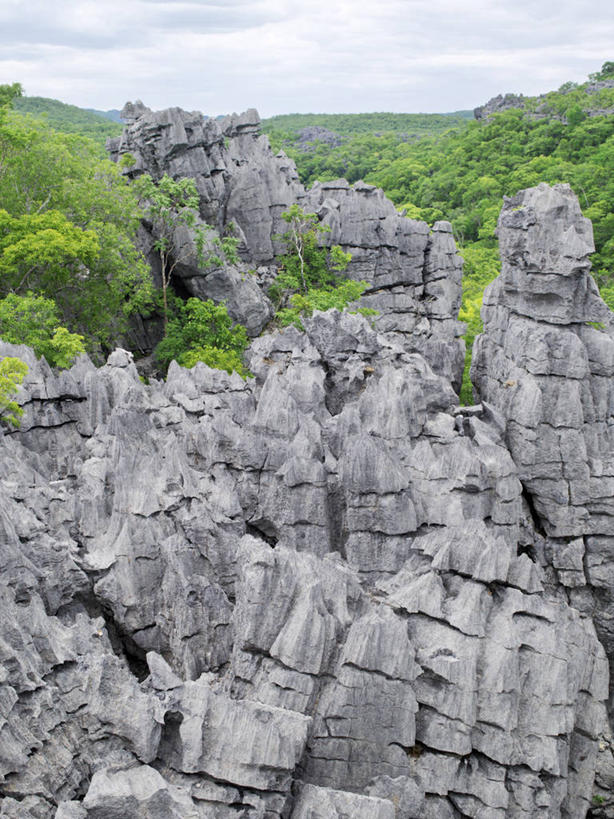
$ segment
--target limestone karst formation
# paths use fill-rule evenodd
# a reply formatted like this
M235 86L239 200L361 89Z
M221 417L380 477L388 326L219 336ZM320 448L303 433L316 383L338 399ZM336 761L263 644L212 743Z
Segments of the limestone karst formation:
M503 271L487 295L473 371L479 404L461 409L452 386L456 325L458 268L447 227L401 223L379 192L341 185L302 193L286 159L268 156L281 189L321 200L323 218L339 214L339 236L352 225L361 278L370 269L374 282L395 264L397 275L372 293L383 307L398 288L399 319L384 310L375 330L362 316L332 312L313 315L302 333L293 328L256 337L248 352L251 380L198 365L189 371L172 364L166 382L142 383L130 354L117 349L98 370L84 356L68 371L54 372L27 349L0 343L0 355L20 355L31 367L18 398L26 410L19 431L4 426L0 446L0 816L24 819L234 819L460 819L608 816L613 769L608 726L608 659L613 659L614 502L613 409L614 342L610 316L590 276L591 229L568 186L540 186L505 201L499 224ZM122 139L144 167L154 168L163 134L170 134L164 162L178 161L177 174L211 159L213 148L202 143L212 122L138 110ZM248 160L227 171L201 173L202 217L216 192L266 266L271 223L284 206L276 192L266 206L233 204L233 175L258 175ZM220 167L239 139L266 153L247 116L233 121L229 148L216 136ZM447 316L435 313L446 300L454 307Z
M283 247L276 237L287 229L281 214L296 202L307 212L315 212L330 231L321 238L327 245L339 244L352 255L347 275L372 285L362 298L363 305L378 310L377 327L400 343L408 352L420 352L437 372L459 387L464 364L464 345L457 317L461 298L461 260L456 251L449 223L441 221L430 230L426 223L402 217L380 189L360 182L351 187L344 179L315 185L307 192L299 181L294 163L282 152L274 156L266 136L259 134L260 121L256 111L230 116L220 122L174 108L154 113L141 104L129 104L122 111L127 122L122 138L109 141L110 155L116 160L129 153L133 163L123 169L131 177L147 171L155 180L164 175L194 178L200 198L200 217L222 235L228 230L241 239L240 251L246 263L239 269L231 264L205 270L199 268L195 250L181 255L185 261L176 268L187 293L200 297L225 301L231 316L245 325L252 336L258 334L271 318L272 307L265 293L276 271L273 261ZM144 228L142 241L145 252L152 247L154 238ZM189 236L180 234L177 245L189 247ZM149 260L155 270L158 258L152 252Z

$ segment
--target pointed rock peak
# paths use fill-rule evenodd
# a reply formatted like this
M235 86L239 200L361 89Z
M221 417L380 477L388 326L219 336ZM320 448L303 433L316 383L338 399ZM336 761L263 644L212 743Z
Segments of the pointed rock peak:
M126 125L131 125L142 116L151 113L151 109L145 106L141 100L136 100L134 103L130 101L126 102L120 114L121 118Z

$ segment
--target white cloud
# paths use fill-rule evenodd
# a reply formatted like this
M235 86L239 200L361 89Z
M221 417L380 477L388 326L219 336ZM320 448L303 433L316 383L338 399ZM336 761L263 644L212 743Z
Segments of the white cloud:
M0 0L0 82L22 81L28 94L47 95L87 107L120 107L126 99L139 97L152 107L175 105L217 113L257 106L263 115L292 111L357 111L361 110L440 111L471 107L502 91L536 93L556 87L566 80L580 80L613 56L614 20L607 9L587 0L517 0L513 3L491 0L380 0L302 0L126 0Z

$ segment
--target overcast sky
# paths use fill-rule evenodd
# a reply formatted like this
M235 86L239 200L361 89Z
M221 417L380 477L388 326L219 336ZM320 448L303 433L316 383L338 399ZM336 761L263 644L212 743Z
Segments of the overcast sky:
M475 107L501 91L534 94L555 89L567 80L580 81L614 56L614 16L610 0L371 0L81 0L0 0L0 83L21 81L27 94L52 97L84 107L121 108L125 101L139 98L155 110L173 105L213 115L256 107L262 116L294 112L441 112Z

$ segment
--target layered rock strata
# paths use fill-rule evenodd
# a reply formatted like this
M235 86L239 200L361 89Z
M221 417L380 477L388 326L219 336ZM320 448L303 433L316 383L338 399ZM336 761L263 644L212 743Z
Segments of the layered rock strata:
M285 249L278 237L288 229L281 215L296 202L307 212L315 212L331 230L320 239L324 245L338 244L353 256L346 275L370 284L363 305L378 309L377 328L399 342L408 352L420 352L437 372L459 387L463 368L464 348L457 316L460 305L462 267L448 222L438 222L431 232L426 223L403 218L382 191L360 182L350 186L345 180L316 184L307 192L299 180L294 162L283 153L273 154L266 136L260 134L260 119L255 109L220 121L174 108L154 113L139 103L124 108L125 129L122 137L108 142L111 157L116 160L129 153L135 162L123 172L133 176L146 172L157 180L165 173L174 178L193 177L200 197L200 217L221 236L229 232L239 238L243 264L203 268L190 246L190 236L178 236L177 245L186 248L176 274L189 294L226 302L232 317L246 325L250 334L256 336L272 317L272 307L265 293L276 273L275 258ZM155 237L144 233L143 248L150 252ZM154 269L157 263L155 253L147 254Z
M118 349L99 370L84 357L69 371L55 374L26 349L1 345L0 355L20 355L31 367L20 395L25 411L20 430L3 429L0 463L0 773L1 815L29 819L130 819L138 817L453 819L460 817L585 817L591 805L595 772L601 765L608 681L607 658L595 631L589 601L604 588L607 572L604 504L587 507L590 535L583 514L553 507L540 471L528 472L511 416L508 387L492 388L486 344L496 367L503 367L507 324L498 336L490 320L542 322L519 313L543 309L543 287L527 288L526 280L540 282L530 248L550 197L569 199L565 191L538 189L504 211L523 226L512 257L526 264L521 288L509 286L514 310L494 301L508 274L492 289L477 364L492 402L460 411L451 383L361 317L334 312L314 315L301 334L293 328L254 340L249 353L250 380L198 365L190 371L171 365L166 383L142 384L130 355ZM572 240L567 275L545 270L562 294L574 294L574 315L583 323L597 302L581 262L583 241L569 233L560 204L561 236ZM588 361L601 362L582 384L606 384L605 359L594 341ZM551 223L539 241L558 247ZM565 332L563 307L551 327ZM581 452L560 462L575 471ZM538 344L523 344L538 359Z

